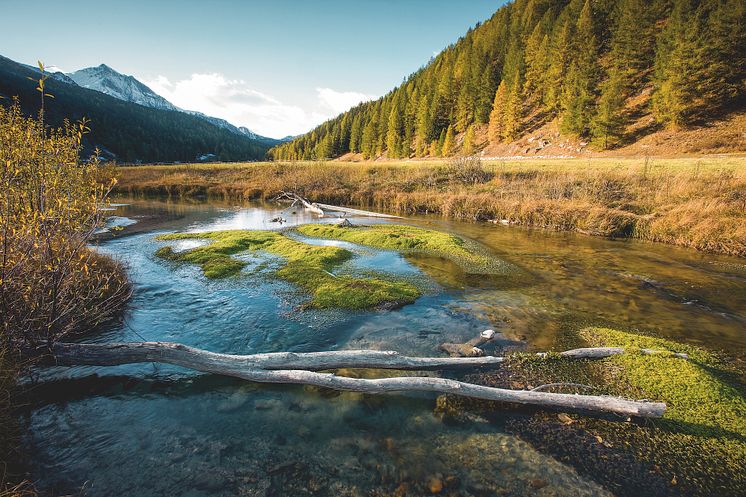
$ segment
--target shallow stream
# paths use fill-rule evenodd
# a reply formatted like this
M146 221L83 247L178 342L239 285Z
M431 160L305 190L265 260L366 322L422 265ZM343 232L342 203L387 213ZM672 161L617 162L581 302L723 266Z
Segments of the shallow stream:
M395 310L360 312L305 309L305 295L286 283L252 271L263 258L254 254L241 277L208 281L196 266L163 261L153 254L163 243L153 239L159 233L229 229L277 229L318 220L310 214L271 205L173 202L121 199L115 225L127 227L102 240L99 249L126 263L136 290L126 317L89 340L98 342L153 340L175 341L218 352L245 353L369 348L398 351L410 355L437 355L440 342L465 342L486 328L494 328L500 336L487 350L561 348L579 327L594 325L651 331L667 337L743 355L746 350L746 264L741 260L648 243L606 240L579 235L482 224L452 222L433 217L409 218L402 222L453 233L478 242L516 270L508 279L464 276L453 264L434 258L405 258L396 253L355 247L354 269L374 269L416 279L428 289L416 303ZM269 495L416 495L437 490L454 495L612 495L598 485L504 430L501 424L479 419L453 427L434 413L434 395L367 396L291 386L260 386L167 366L147 364L109 368L75 367L43 371L40 379L50 384L25 416L31 475L44 494L115 495L160 496ZM270 221L278 215L289 221L281 225ZM354 217L353 223L383 222Z

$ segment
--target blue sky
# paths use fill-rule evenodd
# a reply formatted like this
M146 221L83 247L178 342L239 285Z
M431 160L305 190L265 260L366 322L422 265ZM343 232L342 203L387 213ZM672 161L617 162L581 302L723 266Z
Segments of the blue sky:
M125 74L131 74L182 107L222 117L272 137L301 133L363 99L381 96L476 23L488 19L504 0L375 0L353 1L329 0L216 1L134 0L111 1L75 0L54 1L0 0L0 54L23 63L33 63L38 59L66 71L104 63Z

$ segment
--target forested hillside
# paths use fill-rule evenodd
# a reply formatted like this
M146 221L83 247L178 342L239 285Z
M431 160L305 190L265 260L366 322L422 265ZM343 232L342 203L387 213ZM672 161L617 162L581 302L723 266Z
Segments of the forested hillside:
M97 91L84 88L50 77L46 82L47 91L54 97L46 99L45 112L45 122L56 127L62 125L64 120L76 121L84 117L90 120L91 132L84 137L86 153L90 153L95 147L101 148L105 154L122 162L189 162L209 153L215 159L226 161L255 160L264 158L271 144L234 133L206 121L202 118L173 110L154 109L118 99ZM38 113L40 105L39 93L33 80L38 79L40 75L34 69L0 56L0 96L4 97L0 102L9 104L17 96L25 114L34 115Z
M721 117L730 110L742 108L746 89L746 2L739 0L517 0L499 9L486 23L477 26L410 77L402 85L376 101L364 103L271 152L275 159L312 159L337 157L351 152L369 159L383 155L392 158L471 154L484 145L512 141L554 120L563 135L588 141L597 150L620 147L658 129L680 129Z

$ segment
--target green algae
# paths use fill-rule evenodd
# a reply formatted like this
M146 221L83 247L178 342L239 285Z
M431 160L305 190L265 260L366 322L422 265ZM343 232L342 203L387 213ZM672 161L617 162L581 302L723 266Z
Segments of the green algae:
M433 255L447 259L455 263L466 273L479 274L495 274L505 269L497 260L483 253L478 245L451 234L411 226L386 224L346 227L323 224L307 224L296 228L297 232L307 237L341 240L378 249L393 250L406 254L420 254Z
M300 286L311 294L311 306L318 308L332 308L337 307L355 309L396 306L414 302L421 294L420 290L409 282L397 280L387 281L380 278L361 278L345 274L339 275L332 274L332 270L353 256L352 252L339 247L311 245L272 231L232 230L198 233L182 233L162 235L156 238L162 241L197 239L210 240L210 244L178 252L168 245L155 252L157 256L169 260L192 263L200 266L205 276L209 278L223 278L240 273L247 264L233 256L244 252L261 251L282 257L286 263L274 273L280 278Z

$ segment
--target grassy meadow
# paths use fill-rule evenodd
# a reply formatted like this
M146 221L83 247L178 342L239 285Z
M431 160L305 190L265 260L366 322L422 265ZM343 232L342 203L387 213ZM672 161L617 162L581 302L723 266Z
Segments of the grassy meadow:
M642 158L536 159L479 162L474 159L455 159L450 161L348 162L280 162L119 167L114 172L119 178L118 192L136 195L163 195L177 197L209 196L237 200L272 198L282 191L292 191L315 201L359 206L402 214L432 213L455 219L495 222L577 232L608 237L633 238L679 245L703 251L746 257L746 156L716 156L696 158Z

